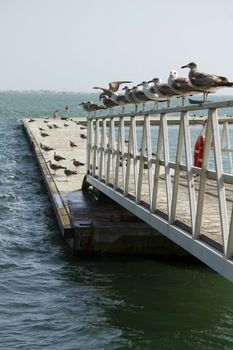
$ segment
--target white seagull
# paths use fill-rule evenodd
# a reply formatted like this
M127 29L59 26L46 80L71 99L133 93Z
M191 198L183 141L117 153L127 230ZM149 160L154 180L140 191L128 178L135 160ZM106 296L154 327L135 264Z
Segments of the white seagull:
M171 106L170 105L170 99L173 97L178 97L181 95L177 93L176 93L171 89L167 83L163 83L161 79L159 78L155 78L147 82L150 83L150 82L154 83L154 87L156 92L159 96L159 97L163 98L167 100L167 107Z
M168 84L171 89L176 93L181 95L182 101L182 105L184 105L185 96L188 96L199 93L202 91L197 91L191 84L189 79L188 78L180 77L179 76L177 71L173 70L169 72L171 73L170 74L168 80Z

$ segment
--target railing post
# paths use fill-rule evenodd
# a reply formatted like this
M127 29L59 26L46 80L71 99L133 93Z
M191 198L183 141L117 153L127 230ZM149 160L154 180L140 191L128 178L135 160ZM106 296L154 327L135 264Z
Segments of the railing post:
M164 154L164 158L165 178L166 183L167 201L167 205L168 217L170 221L171 209L172 192L171 181L169 160L169 140L167 124L167 116L166 114L162 114L161 116L162 122L163 140Z
M92 152L93 130L93 121L89 118L87 118L87 173L90 174L91 166L91 158Z
M221 224L224 253L226 257L227 254L228 240L229 232L228 219L226 203L226 199L224 182L223 178L222 161L220 138L219 132L218 117L216 109L212 109L211 112L211 122L213 138L213 143L214 153L217 181L217 185L219 205Z
M192 234L194 238L195 229L196 209L196 207L195 186L194 185L193 172L192 170L193 166L191 151L191 144L189 126L189 120L188 113L183 111L181 116L183 119L183 127L185 146L186 167L187 171L187 178L188 188L189 198L189 202L191 221Z
M178 192L180 175L180 168L182 156L183 147L184 131L184 119L181 113L179 131L177 145L176 160L174 176L173 187L172 199L171 210L170 223L174 225L176 217L176 212L178 196Z
M195 228L193 237L196 239L199 237L200 233L202 220L204 204L205 192L207 173L208 164L209 160L211 145L212 136L211 129L211 117L213 112L209 108L208 113L206 132L205 143L203 160L202 161L202 165L200 179L199 191L197 205L197 209L195 223Z
M162 151L163 143L163 130L162 121L163 123L161 116L160 117L160 122L158 134L157 147L156 157L155 166L154 182L153 186L153 190L152 203L151 212L153 213L156 211L157 205L158 187L159 183L160 165Z
M93 164L93 177L97 176L96 175L96 168L98 168L98 160L99 144L99 119L95 119L95 132L94 143L94 147Z
M101 142L100 157L99 171L98 178L100 180L102 180L102 176L103 170L104 168L104 174L106 174L105 154L106 146L106 120L104 117L102 120L101 138Z
M115 139L115 125L114 123L115 119L112 117L110 120L109 135L107 148L108 150L107 163L107 167L106 184L109 185L110 183L110 179L111 163L112 165L112 171L113 183L114 181L114 175L115 171L114 160L115 155L114 151Z

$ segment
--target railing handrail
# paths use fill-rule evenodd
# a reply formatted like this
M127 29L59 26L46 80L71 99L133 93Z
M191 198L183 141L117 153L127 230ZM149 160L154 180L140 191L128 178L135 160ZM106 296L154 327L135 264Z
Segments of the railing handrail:
M184 112L194 111L205 110L223 108L228 108L233 107L233 100L228 100L224 101L207 103L201 103L196 105L176 106L178 107L162 108L143 111L134 112L134 111L122 113L114 114L102 115L96 115L90 116L86 119L93 119L114 118L118 117L118 118L135 116L144 116L148 115L152 116L155 115L166 114Z

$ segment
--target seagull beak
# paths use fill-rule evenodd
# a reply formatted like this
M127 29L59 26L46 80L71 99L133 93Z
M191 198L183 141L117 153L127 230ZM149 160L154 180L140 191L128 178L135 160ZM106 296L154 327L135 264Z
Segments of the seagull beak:
M154 82L152 81L154 80L150 80L150 81L147 82L149 83Z
M187 65L183 65L185 66L181 66L181 68L188 68L190 66Z
M142 86L142 83L141 83L136 86Z

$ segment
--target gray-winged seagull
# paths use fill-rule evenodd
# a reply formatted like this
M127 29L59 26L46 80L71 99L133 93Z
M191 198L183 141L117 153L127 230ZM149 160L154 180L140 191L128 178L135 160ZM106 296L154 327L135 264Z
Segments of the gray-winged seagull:
M205 102L207 99L208 93L213 92L220 88L228 87L232 87L233 86L233 82L231 82L225 77L214 74L204 73L199 71L197 63L191 62L190 63L181 67L182 68L190 68L189 77L189 79L193 87L203 92L203 98Z

